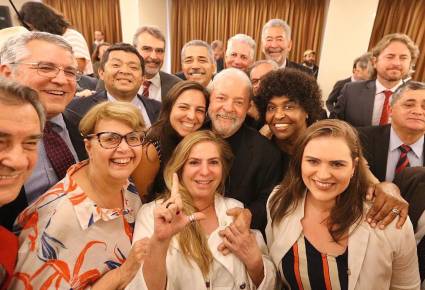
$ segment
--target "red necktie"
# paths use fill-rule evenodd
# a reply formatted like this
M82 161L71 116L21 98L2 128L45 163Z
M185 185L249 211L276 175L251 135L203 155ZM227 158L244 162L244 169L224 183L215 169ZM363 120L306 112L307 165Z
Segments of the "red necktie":
M46 153L59 180L63 179L65 175L68 168L76 162L72 154L64 140L52 129L53 124L51 122L47 121L44 129L43 140Z
M390 97L392 96L393 92L389 90L388 90L383 91L383 92L385 96L384 104L383 105L382 112L380 120L379 125L384 125L388 124L390 111Z
M399 174L405 168L410 166L409 160L407 155L410 150L411 152L411 147L407 145L403 144L399 147L400 152L400 156L396 166L395 174Z
M143 81L143 90L142 97L149 98L149 88L151 84L151 81Z

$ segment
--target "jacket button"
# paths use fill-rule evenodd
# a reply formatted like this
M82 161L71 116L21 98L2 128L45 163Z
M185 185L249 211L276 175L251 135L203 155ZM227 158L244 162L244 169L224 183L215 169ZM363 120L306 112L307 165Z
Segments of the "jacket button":
M241 289L245 289L246 287L246 283L242 283L239 288Z

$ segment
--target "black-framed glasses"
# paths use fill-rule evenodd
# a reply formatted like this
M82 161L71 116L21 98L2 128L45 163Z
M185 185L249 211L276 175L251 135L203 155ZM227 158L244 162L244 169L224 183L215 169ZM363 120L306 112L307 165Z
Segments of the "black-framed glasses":
M32 66L33 69L36 69L37 73L41 76L49 78L54 78L58 75L61 70L63 71L65 76L68 80L75 81L79 81L81 77L81 75L76 68L72 67L67 67L65 68L57 66L55 64L47 62L13 62L12 65L15 64L19 64Z
M123 138L130 147L136 147L142 145L146 134L142 131L134 131L125 135L121 135L117 133L113 132L101 132L94 134L90 134L84 137L88 139L96 137L101 147L108 149L114 149L118 147L121 143Z

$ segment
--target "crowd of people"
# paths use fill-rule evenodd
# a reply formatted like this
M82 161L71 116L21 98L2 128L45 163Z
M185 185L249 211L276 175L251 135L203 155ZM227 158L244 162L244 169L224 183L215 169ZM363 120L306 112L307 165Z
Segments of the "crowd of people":
M260 289L421 289L425 289L425 167L425 83L411 80L419 49L407 35L399 33L387 35L369 52L353 61L353 76L337 82L326 103L326 112L320 87L316 80L319 69L315 62L315 51L307 50L301 65L288 59L292 46L290 26L282 19L272 19L264 24L260 44L246 34L237 34L229 38L226 46L220 41L190 40L181 49L181 71L173 75L160 70L164 61L166 41L162 32L155 26L143 26L136 30L132 43L106 43L107 35L96 30L91 56L86 42L61 14L41 2L26 2L20 12L21 19L29 29L1 41L0 58L0 289ZM261 45L265 59L255 61L256 45Z

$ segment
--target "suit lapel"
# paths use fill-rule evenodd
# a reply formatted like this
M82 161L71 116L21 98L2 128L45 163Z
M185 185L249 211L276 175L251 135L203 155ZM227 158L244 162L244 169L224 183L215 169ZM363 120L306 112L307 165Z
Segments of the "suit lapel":
M384 181L386 177L386 171L387 165L388 153L390 138L390 125L386 125L381 127L376 127L378 128L377 133L374 137L374 148L375 152L374 153L376 157L375 168L374 172L376 172L376 177L380 180Z
M83 138L80 133L77 127L76 127L71 123L73 122L68 121L65 115L63 114L62 113L64 121L67 128L70 139L73 146L77 154L79 161L81 161L87 159L88 157L84 144Z
M142 102L144 106L150 121L153 125L154 119L155 121L155 116L153 114L153 109L151 105L151 103L147 102L145 98L141 97L138 93L137 96L141 102Z
M359 226L356 222L356 224L350 227L350 234L348 244L348 268L349 273L348 280L348 289L351 290L355 289L362 267L365 256L369 238L370 232L366 227L368 226L361 222ZM369 269L372 271L374 269Z
M365 120L367 125L372 125L372 119L374 103L376 92L376 84L374 80L370 81L366 83L366 89L365 87L366 92L363 94L365 97L363 100L363 106L362 111L364 112Z

